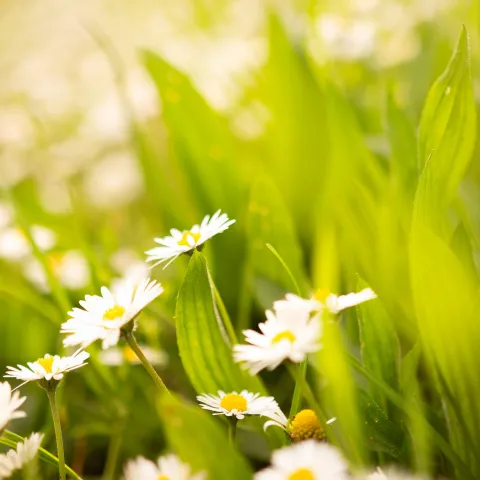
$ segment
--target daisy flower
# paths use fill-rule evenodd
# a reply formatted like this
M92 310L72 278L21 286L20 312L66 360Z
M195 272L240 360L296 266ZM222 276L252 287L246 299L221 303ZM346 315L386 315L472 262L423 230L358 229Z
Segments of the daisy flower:
M18 368L8 366L5 377L10 378L14 378L26 382L44 380L48 381L52 380L60 381L66 373L81 367L86 364L85 360L90 356L87 352L79 352L71 356L61 357L57 355L52 356L48 354L34 362L27 362L28 368L22 365L18 365Z
M338 450L329 444L316 442L315 440L308 440L291 446L282 448L273 453L271 462L272 466L254 474L254 480L347 480L347 466L346 462Z
M323 289L318 290L314 296L309 299L305 299L293 294L287 294L285 299L274 302L274 309L276 313L281 313L285 315L296 316L310 315L321 312L325 309L331 313L336 314L345 309L378 297L369 287L356 293L351 293L339 296Z
M282 423L287 421L277 402L271 397L266 397L262 396L258 393L254 394L244 390L239 393L235 392L227 393L219 390L218 395L213 395L205 394L197 396L197 399L200 404L201 408L214 412L213 415L224 415L228 417L234 417L238 420L242 419L247 415L256 415L268 417L278 423Z
M326 433L324 427L320 422L316 413L310 409L304 409L299 412L290 420L285 418L279 421L279 419L267 421L264 426L265 431L269 426L277 426L285 430L293 442L299 442L310 439L322 440L326 438ZM329 425L335 421L337 417L333 417L325 423Z
M141 457L128 461L124 469L124 480L170 480L204 480L206 476L204 472L192 474L190 466L182 462L176 455L171 454L158 458L157 463Z
M235 361L242 363L247 370L253 375L266 368L273 370L285 360L289 360L296 363L302 362L308 353L316 352L320 347L321 324L319 318L310 318L300 315L296 319L286 314L275 314L271 311L266 311L267 321L259 324L260 333L253 330L243 331L246 342L251 345L235 345L233 351Z
M206 215L200 225L195 225L189 230L180 231L176 229L170 229L171 235L161 238L155 238L154 241L162 246L153 248L145 252L147 256L147 262L154 261L154 266L167 262L165 268L182 254L192 251L199 247L212 237L228 229L236 221L229 219L225 212L222 215L220 209L211 216Z
M407 473L401 472L397 470L392 470L390 469L386 471L382 470L379 466L375 471L364 476L356 477L359 480L427 480L427 477L423 476L418 476L410 475Z
M18 392L14 392L12 396L11 385L7 382L3 382L5 383L0 383L0 431L4 428L7 423L12 419L21 418L26 416L25 412L18 410L19 407L23 404L27 397L20 397Z
M121 348L115 347L106 350L102 350L99 355L99 358L102 363L109 366L120 366L126 363L137 364L141 363L137 356L130 346L126 345ZM154 365L165 366L168 362L168 355L164 351L153 349L146 345L139 345L139 346L150 364Z
M64 346L80 345L84 348L97 340L102 340L102 347L105 349L118 343L122 329L136 318L142 310L163 292L161 285L155 281L147 278L136 284L128 280L116 285L111 291L106 287L101 287L101 296L95 295L87 295L84 300L80 301L81 308L74 308L69 313L70 319L61 326L61 333L69 334L63 341Z
M20 469L34 459L37 454L44 436L38 433L34 433L22 442L17 443L16 449L10 449L7 453L0 455L0 480L8 478L12 475L14 471Z

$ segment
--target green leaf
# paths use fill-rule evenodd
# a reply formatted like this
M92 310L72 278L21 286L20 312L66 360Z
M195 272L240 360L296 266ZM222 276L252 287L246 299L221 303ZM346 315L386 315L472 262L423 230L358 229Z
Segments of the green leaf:
M377 378L382 380L396 390L397 380L397 364L399 353L399 348L398 339L394 325L391 319L385 310L379 298L374 301L364 302L357 307L362 358L364 366ZM381 389L371 384L370 389L373 399L387 412L387 401ZM368 287L365 282L359 281L359 290Z
M308 294L308 283L303 264L302 254L291 217L275 184L265 175L261 175L255 182L252 189L248 212L247 228L248 234L250 259L252 263L253 273L257 287L263 283L271 283L278 288L271 288L270 295L264 295L259 299L265 308L269 308L274 300L279 299L279 292L294 291L294 286L291 279L280 262L269 250L266 245L267 243L272 245L289 268L304 294ZM263 289L256 291L257 296L267 290Z
M264 388L257 377L253 377L241 369L239 365L234 362L226 331L214 304L212 287L210 283L205 258L201 253L195 251L190 260L186 276L180 288L176 309L177 335L179 350L183 365L192 384L198 393L216 393L219 389L229 391L246 389L253 392L263 392Z
M425 216L432 215L433 211L441 210L447 206L455 195L459 184L469 163L474 148L476 132L476 114L473 90L470 75L467 31L463 28L454 54L446 70L436 81L429 92L422 114L419 131L419 160L423 170L416 200L418 212Z
M252 471L246 460L228 440L225 427L214 419L210 413L205 412L201 408L184 403L174 396L163 396L160 402L160 410L169 444L182 460L188 463L196 473L200 471L206 471L208 480L241 480L252 478Z

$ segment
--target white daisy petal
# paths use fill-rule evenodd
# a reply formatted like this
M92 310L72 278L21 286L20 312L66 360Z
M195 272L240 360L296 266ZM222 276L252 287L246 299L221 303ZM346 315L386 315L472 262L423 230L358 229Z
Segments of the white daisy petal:
M38 433L34 433L24 440L24 441L17 444L16 449L10 449L7 453L0 455L0 479L9 478L15 470L19 470L34 459L37 454L44 436Z
M43 358L39 358L36 362L28 362L29 369L19 364L18 368L12 367L7 367L7 373L3 377L10 378L15 378L25 382L36 381L44 379L48 381L52 379L61 380L66 373L86 365L85 360L90 356L87 352L80 351L72 356L62 357L46 354Z
M200 225L194 225L190 230L186 230L182 232L176 229L170 229L170 236L159 238L153 240L161 246L155 247L145 252L147 256L147 262L155 262L153 266L167 262L164 269L179 256L198 247L214 236L228 229L236 221L229 219L227 215L218 210L212 216L206 215L203 219Z
M4 428L9 421L13 419L25 417L26 416L25 412L18 410L20 406L24 403L27 397L20 397L19 392L12 392L9 382L0 383L0 431Z
M175 455L170 454L165 456L159 457L156 463L142 457L137 457L136 459L128 461L125 466L123 480L156 480L160 479L183 480L205 480L206 476L204 472L193 474L189 465L184 463Z
M267 321L258 325L262 333L250 330L244 331L245 340L250 345L235 345L233 351L235 361L240 363L254 375L263 369L273 370L285 360L289 360L296 363L303 361L307 354L317 351L320 347L321 323L318 317L310 318L303 310L297 316L293 316L290 311L281 311L276 314L270 311L266 311Z
M254 480L288 480L292 478L306 478L314 480L346 480L348 477L348 467L346 462L339 451L334 447L325 443L320 443L313 440L308 440L303 442L279 449L272 454L271 467L265 469L255 474Z
M80 345L83 349L97 340L101 340L103 349L108 348L117 344L120 337L122 327L135 319L141 311L163 292L162 286L154 280L147 278L135 283L127 279L115 283L112 289L101 287L101 296L94 296L88 295L80 303L83 309L75 308L69 313L70 318L61 327L61 333L68 333L63 342L65 346Z

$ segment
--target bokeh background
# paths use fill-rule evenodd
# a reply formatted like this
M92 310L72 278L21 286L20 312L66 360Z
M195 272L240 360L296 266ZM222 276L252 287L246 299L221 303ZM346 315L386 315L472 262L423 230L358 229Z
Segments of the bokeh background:
M398 366L423 333L413 305L408 243L414 196L421 166L416 155L416 128L430 86L448 64L463 24L469 32L474 93L479 95L478 56L479 6L474 0L303 0L294 1L226 0L54 1L0 0L0 327L0 367L34 360L47 352L62 352L59 325L79 299L116 279L150 274L162 282L166 292L141 319L140 341L148 346L168 386L192 398L194 393L177 356L174 322L175 299L189 259L181 258L165 270L148 270L143 252L172 227L187 228L220 208L238 222L204 249L219 289L238 331L263 319L263 310L292 288L288 277L264 243L271 243L290 266L306 294L319 286L349 292L365 281L378 292L396 340L384 352L395 366L389 383L399 389ZM154 407L155 393L141 367L129 364L129 351L119 350L112 359L92 350L95 367L70 375L61 391L69 464L87 478L98 478L118 453L120 461L141 453L152 458L165 448L164 434ZM450 217L452 247L478 282L479 214L478 157L476 150ZM23 436L34 429L46 432L46 448L56 451L46 400L36 385L26 385L28 418L15 423L15 431ZM417 456L410 436L403 432L401 453L388 457L391 446L382 446L383 455L410 467L447 473L452 470L440 455L427 447ZM431 371L419 361L418 380L431 411L443 411ZM264 376L277 400L288 408L292 384L282 370ZM342 331L353 354L361 348L355 311L343 319ZM259 465L269 457L262 439L245 436L243 448ZM452 359L470 371L474 364L452 353ZM448 429L446 417L435 418L441 432ZM54 470L46 469L46 478L54 478Z

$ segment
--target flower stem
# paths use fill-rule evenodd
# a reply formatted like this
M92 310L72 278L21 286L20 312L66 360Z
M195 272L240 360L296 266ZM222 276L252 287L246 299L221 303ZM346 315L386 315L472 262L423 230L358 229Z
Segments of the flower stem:
M150 363L140 348L132 332L124 332L124 336L127 342L131 348L135 353L143 365L145 369L149 374L156 385L162 390L168 394L170 394L168 389L156 371Z
M230 444L233 445L235 441L236 430L237 424L237 419L235 418L233 419L229 419L228 435L229 441Z
M66 476L65 459L63 441L60 419L56 398L56 393L55 388L51 389L46 389L49 400L52 414L56 439L59 471L59 476L60 480L66 480Z
M115 473L123 439L123 435L119 432L114 432L110 440L107 455L106 463L105 468L103 474L103 480L113 480L115 477Z
M297 368L296 366L290 363L286 363L287 368L292 377L296 382L296 384L299 388L301 393L312 409L316 412L319 419L324 426L326 424L327 418L323 410L317 401L313 392L310 386L306 380L304 374L302 370L302 364Z

